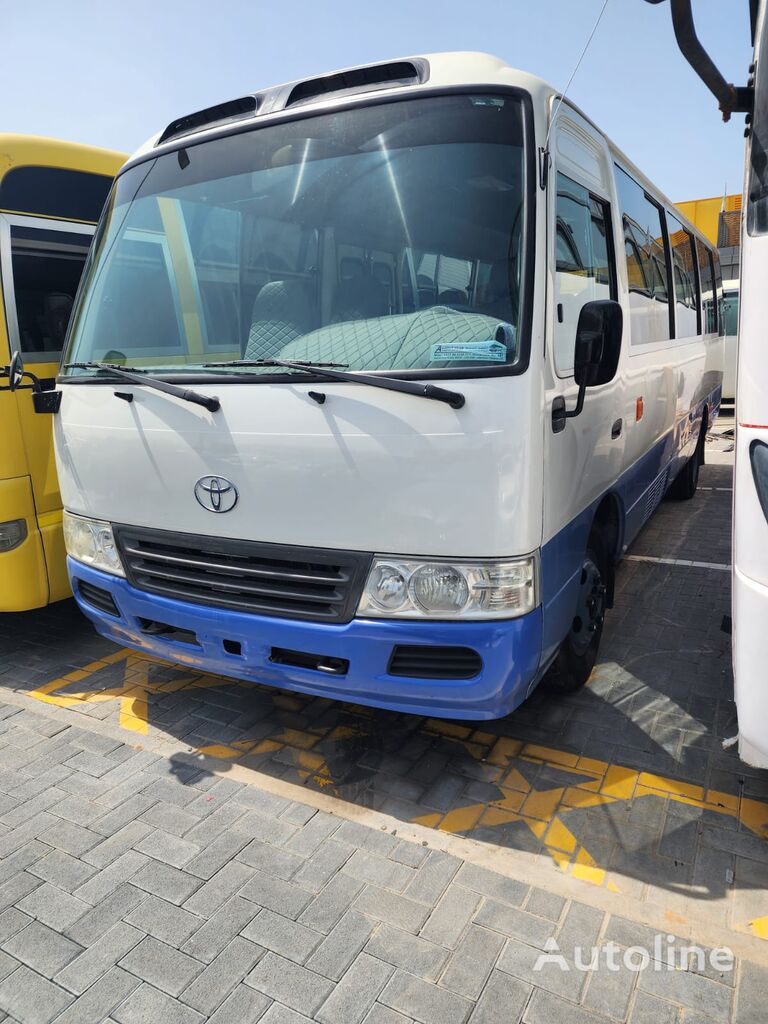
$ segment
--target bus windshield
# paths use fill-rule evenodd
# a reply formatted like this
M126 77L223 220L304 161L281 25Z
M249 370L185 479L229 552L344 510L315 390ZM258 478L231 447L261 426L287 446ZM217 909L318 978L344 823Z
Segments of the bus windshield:
M75 312L66 362L121 362L164 373L211 375L205 363L231 363L215 373L284 372L251 364L272 359L335 363L353 370L447 370L459 377L464 369L522 366L521 304L524 297L527 193L523 106L518 94L467 93L373 104L276 123L177 149L131 167L120 178L103 218ZM81 375L95 372L70 367L65 373Z

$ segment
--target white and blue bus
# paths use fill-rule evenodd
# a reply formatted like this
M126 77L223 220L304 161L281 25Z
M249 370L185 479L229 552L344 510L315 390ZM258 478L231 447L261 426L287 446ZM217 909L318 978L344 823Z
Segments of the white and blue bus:
M688 499L695 493L705 434L719 408L723 363L717 254L649 180L578 110L544 82L483 54L452 53L397 60L279 86L178 119L134 155L121 171L98 231L75 309L53 409L71 579L80 608L113 641L225 676L403 711L470 719L500 718L520 704L546 674L555 691L583 686L594 665L618 560L667 491Z
M733 566L732 575L734 692L738 715L738 750L742 761L759 768L768 768L768 689L765 678L768 655L768 424L768 363L765 352L765 325L768 308L766 281L768 274L768 4L763 0L743 0L744 14L748 16L754 48L753 64L743 74L748 83L742 87L727 82L697 37L690 0L671 0L670 9L676 39L683 55L716 98L725 122L735 113L747 114L744 191L741 230L741 275L737 322L727 303L735 297L730 287L723 296L727 334L738 334L738 354L736 374L736 431L733 516ZM653 4L663 4L665 0L647 0Z
M768 8L762 0L753 3L754 65L751 130L746 147L745 196L743 206L741 268L741 303L739 313L739 347L736 398L736 453L734 483L733 566L733 661L735 697L738 713L740 756L746 763L768 769L768 689L766 685L766 664L768 660L768 435L768 361L765 349L765 324L768 313L768 157Z

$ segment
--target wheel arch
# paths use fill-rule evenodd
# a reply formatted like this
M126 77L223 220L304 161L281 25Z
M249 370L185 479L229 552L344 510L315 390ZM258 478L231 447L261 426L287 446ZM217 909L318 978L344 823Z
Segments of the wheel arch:
M623 507L617 495L610 491L601 500L595 512L590 532L590 539L598 534L600 538L600 543L606 558L605 568L607 573L606 586L606 602L608 607L612 607L614 602L615 580L615 569L620 557L622 541L624 533L624 516Z
M705 460L706 436L710 423L710 417L709 402L704 402L703 406L700 433L698 443L700 446L700 465L705 465Z

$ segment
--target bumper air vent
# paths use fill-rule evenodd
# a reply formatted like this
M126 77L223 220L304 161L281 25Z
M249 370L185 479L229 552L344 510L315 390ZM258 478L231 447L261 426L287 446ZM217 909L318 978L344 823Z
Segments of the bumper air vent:
M382 89L421 84L427 80L429 71L428 62L420 59L413 59L359 67L297 83L290 92L284 107L290 107L320 99L367 92Z
M83 580L77 579L76 582L77 591L81 598L88 604L101 611L116 617L120 617L120 613L110 592Z
M276 545L115 525L114 530L128 582L137 589L179 600L262 615L339 624L349 622L354 615L372 557L366 553Z
M200 647L196 634L192 631L181 627L177 627L159 621L140 618L139 623L143 633L163 639L193 646Z
M308 669L330 675L343 676L347 674L349 669L349 661L346 659L303 652L280 648L272 648L270 658L271 663Z
M394 648L388 667L388 675L430 679L472 679L481 672L483 663L479 654L470 648L457 646L399 645Z

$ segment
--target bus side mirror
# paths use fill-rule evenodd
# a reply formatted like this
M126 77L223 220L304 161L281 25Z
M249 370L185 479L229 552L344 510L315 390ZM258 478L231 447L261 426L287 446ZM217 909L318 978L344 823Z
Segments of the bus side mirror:
M573 410L567 411L564 398L560 395L553 401L552 414L553 432L563 431L567 419L578 416L582 412L587 388L607 383L614 378L618 368L623 330L623 311L619 303L613 300L592 300L581 308L576 334L574 360L574 378L579 388L576 405Z
M608 383L616 374L620 355L623 330L623 312L619 303L612 300L595 300L585 304L581 310L576 333L574 371L575 380L581 389Z
M18 350L13 353L10 364L0 371L0 376L5 377L8 379L7 390L15 391L21 386L24 374L24 368L21 354Z
M16 351L13 355L10 364L0 369L0 381L7 379L8 383L4 385L0 384L0 391L9 391L14 392L20 389L31 390L34 412L40 414L57 413L60 408L62 393L54 389L50 390L45 390L43 385L36 375L24 369L23 360L20 352ZM32 384L23 384L24 378L28 378Z

